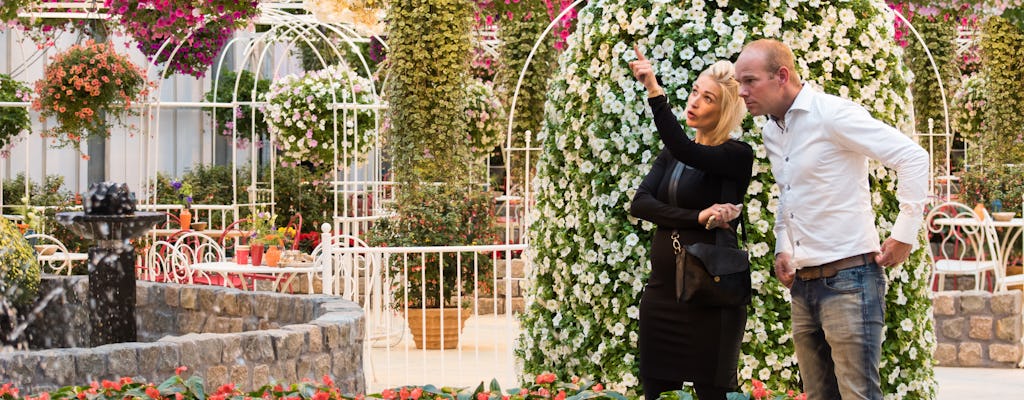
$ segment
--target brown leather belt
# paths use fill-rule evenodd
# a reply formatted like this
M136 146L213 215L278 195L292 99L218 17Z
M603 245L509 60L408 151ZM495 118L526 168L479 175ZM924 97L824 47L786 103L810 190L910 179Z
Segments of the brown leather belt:
M839 271L868 264L874 261L874 257L877 253L871 252L845 258L841 259L817 266L805 267L801 268L796 271L796 277L803 281L832 277L836 275Z

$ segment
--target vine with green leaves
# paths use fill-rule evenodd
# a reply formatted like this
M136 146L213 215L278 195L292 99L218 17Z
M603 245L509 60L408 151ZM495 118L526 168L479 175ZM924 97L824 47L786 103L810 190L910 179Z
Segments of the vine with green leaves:
M914 81L912 87L916 130L920 133L929 133L929 120L933 120L933 130L937 133L944 132L945 120L946 115L938 78L942 79L946 102L950 105L949 112L953 111L950 103L957 88L960 75L954 45L957 34L955 25L936 16L917 14L910 18L913 25L924 40L939 71L939 75L937 79L933 66L920 42L912 37L909 41L904 54L906 64L914 74ZM936 151L944 152L946 145L944 137L937 137L934 142ZM939 153L933 156L933 162L938 166L944 164L946 158Z
M468 77L471 49L470 30L474 9L472 0L412 0L391 3L388 9L388 31L389 51L385 66L388 76L383 92L389 104L387 115L391 125L386 134L395 181L404 183L427 182L456 182L468 176L471 154L465 139L468 121L465 113L467 93L464 87Z
M270 85L270 80L257 78L252 72L244 70L239 73L228 70L222 70L217 77L216 93L212 89L205 94L205 99L210 102L230 103L234 101L245 102L254 102L269 91ZM249 141L253 131L257 139L269 139L269 133L263 110L258 108L253 116L253 108L248 105L241 105L230 110L218 108L205 108L204 112L215 115L215 131L225 136L231 137L237 131L239 141ZM236 89L237 80L237 97L235 97Z
M985 22L981 41L982 71L986 79L985 88L987 100L984 120L986 128L981 137L983 164L988 165L1019 163L1024 157L1024 49L1019 46L1024 40L1024 32L1004 18L993 15Z

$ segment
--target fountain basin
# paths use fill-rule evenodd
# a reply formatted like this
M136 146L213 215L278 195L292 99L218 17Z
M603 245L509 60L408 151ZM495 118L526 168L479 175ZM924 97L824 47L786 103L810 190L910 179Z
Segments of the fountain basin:
M365 392L363 365L364 313L358 304L330 296L281 294L272 292L247 292L223 287L137 281L136 319L139 327L138 342L117 343L88 348L90 329L88 318L88 277L44 275L41 294L61 287L65 293L51 302L40 319L28 328L30 351L0 352L0 383L10 382L27 394L72 385L83 385L95 380L116 380L124 376L159 383L174 374L175 368L184 364L190 369L182 376L197 375L203 377L208 394L225 383L234 382L241 390L252 390L272 381L291 383L307 378L317 381L327 374L347 393Z

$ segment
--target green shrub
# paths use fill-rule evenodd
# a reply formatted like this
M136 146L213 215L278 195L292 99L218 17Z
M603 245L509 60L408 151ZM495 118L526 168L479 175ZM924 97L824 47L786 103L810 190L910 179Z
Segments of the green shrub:
M496 243L498 237L492 196L452 186L421 185L417 187L403 187L395 204L394 215L375 224L367 238L369 245L393 247L487 245ZM409 261L408 282L400 283L393 295L397 305L408 299L408 307L438 307L443 304L447 306L459 289L463 296L473 293L475 275L480 285L490 282L489 275L492 263L489 254L478 256L480 263L475 273L472 255L462 254L461 271L455 253L444 253L443 268L439 266L438 253L428 254L421 260L418 256ZM390 272L398 283L405 278L405 263L396 262ZM455 281L459 273L462 278L461 282ZM444 281L440 281L442 268Z
M0 296L16 306L25 306L33 303L39 288L41 271L33 249L28 243L15 225L6 219L0 217Z

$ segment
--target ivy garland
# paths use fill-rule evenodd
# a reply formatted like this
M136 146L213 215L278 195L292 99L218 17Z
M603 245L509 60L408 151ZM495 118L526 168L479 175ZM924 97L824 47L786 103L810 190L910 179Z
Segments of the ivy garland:
M385 64L388 76L383 92L389 105L387 113L390 124L387 134L395 180L399 182L457 182L468 176L471 156L465 137L469 121L466 115L467 93L464 87L467 80L472 47L470 37L474 5L471 0L410 0L391 2L388 12L388 40L390 49Z
M689 87L706 65L718 59L734 59L746 42L761 37L776 37L793 47L805 82L864 105L876 117L910 133L908 74L902 63L902 49L893 43L893 18L882 1L823 2L818 0L685 2L596 0L580 11L577 30L570 38L548 93L545 127L539 138L543 146L535 183L537 205L531 215L529 253L533 262L520 342L515 348L528 380L545 370L613 383L609 387L634 396L639 390L637 343L638 300L649 270L648 248L653 226L628 216L629 202L661 147L651 120L642 86L631 76L627 62L635 58L632 48L635 43L651 58L676 114L681 117ZM758 127L766 121L761 117L747 120L742 138L753 145L758 157L745 208L755 294L750 310L739 367L740 381L762 380L774 391L799 388L799 377L791 342L789 294L772 275L773 225L778 196ZM890 284L881 370L883 390L887 399L931 399L936 391L931 353L935 343L926 284L928 273L923 250L917 250L906 264L886 270ZM893 174L877 164L872 170L873 203L881 236L887 236L898 211Z
M933 128L936 133L944 132L945 115L940 88L933 67L924 49L915 37L910 37L906 48L905 61L914 75L912 89L917 133L929 133L929 119L933 120ZM957 34L954 24L934 15L924 15L919 13L912 16L911 21L926 43L937 67L944 86L947 103L952 114L952 100L959 84L960 73L956 57L954 45ZM943 153L946 146L945 138L935 138L935 149L941 149ZM945 164L945 157L938 154L932 159L936 166Z
M1004 18L994 16L984 23L981 43L982 61L982 70L986 79L985 90L987 99L984 117L986 127L981 138L984 163L993 164L1019 163L1024 157L1024 67L1024 48L1019 47L1024 40L1024 35L1019 28Z

